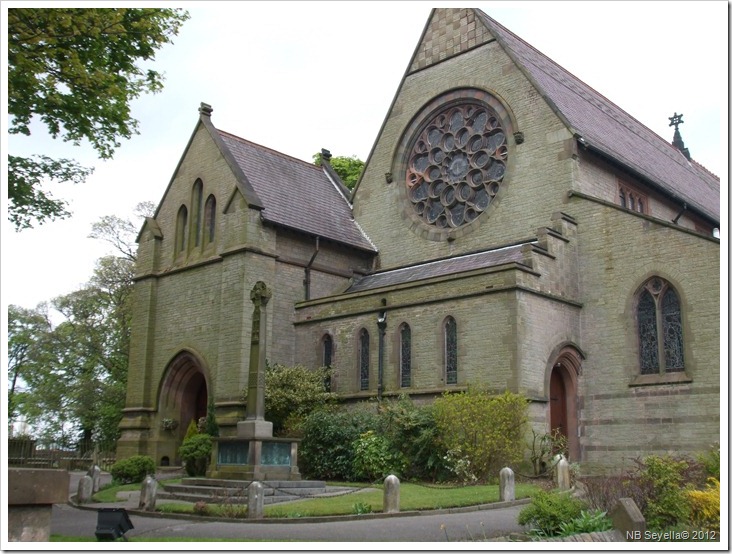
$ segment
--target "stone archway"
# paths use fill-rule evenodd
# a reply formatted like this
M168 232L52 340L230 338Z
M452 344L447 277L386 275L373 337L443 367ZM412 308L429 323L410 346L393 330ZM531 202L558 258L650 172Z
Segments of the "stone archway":
M196 355L188 351L182 351L173 358L166 369L161 385L158 400L158 416L160 420L167 419L175 420L178 424L176 428L160 435L167 442L172 442L175 449L173 454L185 435L188 426L192 420L197 422L199 418L206 416L208 399L208 387L203 365Z
M581 355L575 348L567 346L560 349L558 353L553 356L553 361L548 372L546 387L549 401L548 406L548 421L551 432L558 431L567 438L570 461L580 461L580 447L578 433L578 377L581 371Z

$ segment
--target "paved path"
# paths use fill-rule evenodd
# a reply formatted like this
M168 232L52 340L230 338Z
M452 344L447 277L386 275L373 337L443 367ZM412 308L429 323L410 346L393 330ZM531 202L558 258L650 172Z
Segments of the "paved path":
M436 542L478 540L507 535L512 532L519 532L523 529L515 522L522 505L507 507L457 513L440 513L430 512L417 515L406 515L373 517L368 515L345 518L324 518L316 523L315 518L304 520L293 519L283 523L266 520L258 522L238 521L213 521L200 519L164 517L131 513L129 518L135 528L126 533L127 537L151 538L158 537L213 539L225 538L270 541L325 542ZM54 505L52 513L51 534L94 537L97 520L96 509L82 509L67 505ZM94 508L113 507L136 508L135 500L132 498L126 502L111 504L93 504ZM70 490L75 494L79 478L84 474L71 473Z

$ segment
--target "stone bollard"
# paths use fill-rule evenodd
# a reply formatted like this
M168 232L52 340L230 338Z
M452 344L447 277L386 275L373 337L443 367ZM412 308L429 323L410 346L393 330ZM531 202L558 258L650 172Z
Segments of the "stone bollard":
M143 481L141 486L141 490L138 508L145 511L154 511L155 509L158 483L154 477L148 474Z
M77 500L76 498L78 504L84 504L90 502L92 497L93 491L93 484L92 477L88 475L84 475L80 480L78 485L77 494Z
M97 465L93 465L89 470L87 474L92 478L92 493L96 493L99 492L100 486L101 469Z
M400 480L394 475L388 475L384 481L384 486L383 509L384 513L398 513L400 510Z
M514 473L510 468L506 467L499 471L499 478L500 482L499 487L499 501L515 501L515 484Z
M555 476L556 484L559 490L564 491L570 490L571 486L571 482L569 468L569 464L565 458L561 457L555 467Z
M264 512L263 508L264 504L264 489L263 484L257 481L253 481L248 488L248 506L247 519L262 519L264 516Z

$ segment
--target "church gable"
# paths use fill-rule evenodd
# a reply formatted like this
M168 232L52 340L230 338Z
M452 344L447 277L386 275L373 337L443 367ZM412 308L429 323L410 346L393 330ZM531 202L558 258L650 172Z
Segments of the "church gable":
M409 73L420 70L492 40L494 38L480 20L473 9L440 9L433 10L418 47L410 64Z

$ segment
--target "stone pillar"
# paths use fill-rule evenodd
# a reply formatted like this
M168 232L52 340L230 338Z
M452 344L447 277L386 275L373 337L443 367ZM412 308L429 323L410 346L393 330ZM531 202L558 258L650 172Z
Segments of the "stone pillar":
M84 504L90 502L93 494L93 482L92 477L88 475L84 475L80 480L78 484L77 495L77 500L76 498L78 504Z
M569 469L569 465L566 459L563 456L558 462L555 467L555 474L556 484L559 490L565 491L571 489L571 483Z
M98 465L93 465L89 470L87 474L92 478L92 493L97 493L100 488L100 484L101 470Z
M400 480L394 475L389 475L384 481L384 486L383 509L384 513L398 513L400 510Z
M511 501L515 500L515 484L514 473L510 468L506 467L499 472L499 501Z
M148 475L142 482L139 504L138 508L145 511L155 511L157 490L158 483L152 476Z
M264 512L263 508L264 504L264 489L263 484L257 481L253 481L248 488L248 506L247 519L262 519L264 516Z
M50 538L51 514L53 504L67 503L69 495L69 473L65 470L9 468L7 475L8 505L8 541L17 542L48 542Z

